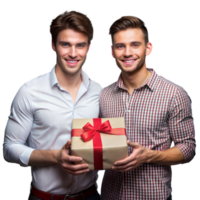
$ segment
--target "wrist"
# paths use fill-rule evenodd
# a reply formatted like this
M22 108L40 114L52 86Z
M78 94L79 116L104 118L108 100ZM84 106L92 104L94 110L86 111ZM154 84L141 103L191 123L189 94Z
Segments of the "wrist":
M29 166L42 166L53 165L58 163L58 159L56 158L58 158L59 150L34 150L31 155L29 161Z
M152 150L148 149L147 152L147 163L152 163L156 162L157 158L158 160L161 155L161 152L159 151Z
M152 150L151 150L147 148L146 149L146 163L151 163L152 155L153 154Z
M61 153L62 149L58 149L60 150L54 150L54 159L56 164L60 163L61 157Z

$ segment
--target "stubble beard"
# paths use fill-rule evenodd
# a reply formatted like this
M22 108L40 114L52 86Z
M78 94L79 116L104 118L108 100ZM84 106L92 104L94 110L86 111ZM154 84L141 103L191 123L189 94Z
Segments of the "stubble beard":
M72 72L71 72L65 68L65 66L61 60L62 59L57 58L57 62L60 67L60 68L64 74L71 77L75 76L81 71L82 67L86 60L86 56L85 58L82 62L78 69L76 71Z
M116 63L119 68L120 68L122 72L127 74L130 75L134 74L135 73L141 69L144 65L145 63L146 55L144 54L141 59L140 61L137 65L137 67L136 65L132 71L126 71L124 70L122 65L119 63L117 59L116 58Z

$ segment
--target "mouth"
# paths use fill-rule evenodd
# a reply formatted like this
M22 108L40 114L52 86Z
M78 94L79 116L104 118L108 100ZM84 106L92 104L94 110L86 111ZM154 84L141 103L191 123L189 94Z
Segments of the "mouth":
M65 61L66 61L68 65L73 66L77 65L79 61L79 60L65 59Z
M137 60L135 59L123 59L125 60L120 60L126 65L131 65Z

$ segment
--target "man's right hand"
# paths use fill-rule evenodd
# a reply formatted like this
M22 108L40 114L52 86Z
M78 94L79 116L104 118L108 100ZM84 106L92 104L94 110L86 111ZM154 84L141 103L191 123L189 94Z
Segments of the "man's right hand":
M62 166L63 170L73 175L83 174L84 173L89 172L88 164L84 163L85 164L80 164L83 158L75 156L70 156L69 154L70 150L71 140L68 140L68 141L59 152L58 157L57 159L59 164Z

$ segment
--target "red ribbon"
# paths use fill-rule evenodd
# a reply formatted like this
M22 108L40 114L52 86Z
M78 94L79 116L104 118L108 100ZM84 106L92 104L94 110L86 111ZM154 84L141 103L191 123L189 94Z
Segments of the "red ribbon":
M112 128L109 121L108 120L103 123L100 122L102 121L98 119L94 119L93 122L94 122L94 126L93 126L88 122L83 128L83 129L85 132L81 134L81 137L84 142L91 140L95 135L96 134L99 132L108 133L112 130Z
M103 158L102 143L101 139L100 132L109 134L120 135L126 135L125 130L125 128L118 128L112 129L112 128L109 121L108 120L103 123L101 123L101 118L95 118L97 119L93 119L93 126L89 123L85 124L83 128L84 129L72 129L72 137L77 136L81 136L82 140L85 142L90 140L93 139L93 148L94 154L93 152L94 158L94 169L97 170L103 169Z

